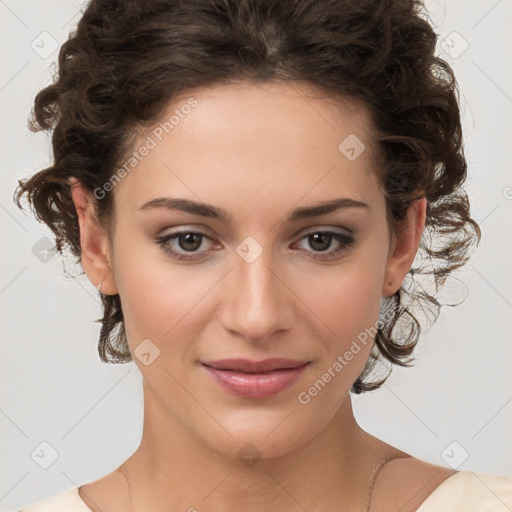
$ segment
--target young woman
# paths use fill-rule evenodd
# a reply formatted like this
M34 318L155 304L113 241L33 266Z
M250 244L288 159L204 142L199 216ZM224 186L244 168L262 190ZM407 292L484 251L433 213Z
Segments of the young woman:
M421 325L415 311L439 308L435 296L426 292L429 278L437 289L451 272L463 265L480 234L462 187L466 174L455 77L446 62L434 56L436 36L422 14L421 3L411 0L157 0L92 0L59 56L59 77L36 96L34 129L53 129L54 164L19 185L17 200L26 194L38 217L54 231L59 251L68 246L101 296L104 309L98 352L104 362L134 362L142 373L144 386L144 430L139 447L119 468L103 477L24 508L23 512L276 511L498 511L512 508L512 477L453 470L421 461L361 430L354 418L350 393L363 393L382 386L371 371L380 359L404 366L418 341ZM412 268L415 255L422 256L423 266Z

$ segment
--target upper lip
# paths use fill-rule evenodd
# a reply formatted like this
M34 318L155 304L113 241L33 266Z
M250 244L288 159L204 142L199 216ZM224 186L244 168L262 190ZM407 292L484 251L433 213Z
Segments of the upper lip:
M255 373L266 372L281 369L294 368L302 366L310 362L283 358L271 358L259 361L253 361L246 359L236 358L234 359L227 359L211 361L203 361L202 364L216 369L241 371L248 373Z

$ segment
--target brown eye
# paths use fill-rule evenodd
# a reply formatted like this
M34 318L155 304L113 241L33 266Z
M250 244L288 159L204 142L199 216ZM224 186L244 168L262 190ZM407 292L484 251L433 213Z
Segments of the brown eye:
M310 246L316 251L325 251L331 244L334 235L327 233L316 233L308 235L310 242Z
M181 248L186 251L193 251L198 249L201 245L202 239L202 235L198 233L186 233L184 234L180 234L177 238L179 242L178 243Z
M301 240L307 240L309 245L313 250L308 252L312 252L312 257L319 260L322 259L326 260L337 257L350 248L355 242L354 238L347 234L331 231L317 231L306 234ZM333 250L328 250L332 245L334 240L337 243L339 247Z
M204 239L211 240L208 236L199 232L187 231L183 231L162 236L156 239L157 243L161 246L164 251L175 259L182 260L189 260L202 258L207 251L197 251L201 246ZM177 240L177 244L173 242Z

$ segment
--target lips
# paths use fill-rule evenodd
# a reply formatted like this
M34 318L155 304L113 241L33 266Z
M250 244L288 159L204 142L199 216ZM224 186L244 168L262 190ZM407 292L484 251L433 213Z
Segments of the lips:
M303 361L280 358L273 358L260 361L252 361L244 359L230 359L215 361L207 361L202 363L206 371L221 388L230 393L245 398L268 398L278 394L296 383L311 361Z
M286 369L297 368L308 363L310 361L304 361L281 358L271 358L260 361L253 361L246 359L229 359L210 361L204 361L203 364L212 368L220 370L224 370L239 371L247 373L258 373L269 372L282 369Z

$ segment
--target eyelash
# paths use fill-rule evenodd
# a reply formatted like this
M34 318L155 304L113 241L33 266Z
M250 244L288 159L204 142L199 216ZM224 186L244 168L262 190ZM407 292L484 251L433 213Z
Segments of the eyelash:
M332 231L325 230L327 231L313 231L304 235L300 240L316 234L331 235L331 243L333 239L343 244L340 248L334 251L328 252L327 250L321 251L313 251L317 253L312 255L312 258L316 260L330 260L347 251L353 246L355 242L354 238L348 235ZM177 260L186 261L201 259L202 258L188 255L178 252L171 248L168 242L173 239L176 239L180 236L188 234L200 235L202 244L203 238L212 239L204 233L193 231L182 231L167 235L155 237L157 244L161 246L162 250ZM321 254L328 254L328 256L318 256ZM195 252L188 252L192 255Z

